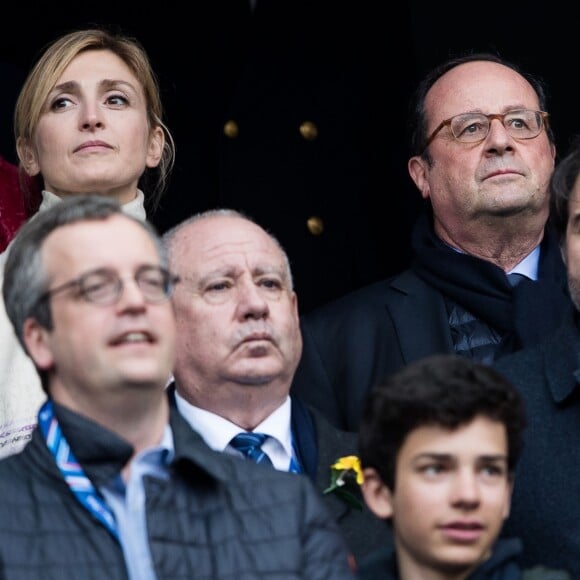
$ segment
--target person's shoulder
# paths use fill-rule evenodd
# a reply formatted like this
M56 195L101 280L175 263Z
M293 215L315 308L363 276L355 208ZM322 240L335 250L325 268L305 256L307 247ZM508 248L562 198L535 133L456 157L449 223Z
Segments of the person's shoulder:
M382 580L397 580L398 576L395 553L392 547L378 549L374 551L361 560L358 564L357 570L359 580L374 580L378 578Z
M22 454L23 450L18 452L5 455L0 458L0 473L7 473L18 470L20 466L24 464L24 457Z
M365 305L369 298L383 296L393 278L389 277L372 283L353 290L348 293L325 304L312 311L314 313L324 311L328 309L347 307L358 304Z
M537 565L532 568L528 569L522 571L522 580L572 580L571 575L567 571L561 570L551 569L541 565Z
M545 365L545 358L550 359L554 358L567 360L567 354L572 350L569 345L580 341L580 337L572 319L564 318L558 326L536 343L506 355L494 361L493 367L500 372L514 375L518 375L522 372L527 375L533 370Z
M315 324L319 321L331 318L334 319L346 316L358 316L362 313L376 311L377 308L382 308L390 286L396 276L392 276L367 285L354 290L342 296L320 306L302 315L301 320L307 324Z
M493 366L496 370L503 372L511 372L518 371L522 368L529 368L530 363L534 364L540 361L539 355L542 350L541 345L534 345L506 355L494 361Z
M299 475L295 473L274 469L269 466L256 464L242 458L232 457L235 475L231 480L221 483L228 488L228 495L235 496L238 507L242 510L249 510L253 513L270 513L272 518L284 518L296 513L302 514L300 526L310 526L312 522L319 519L325 522L324 526L333 524L334 520L324 503L319 491L309 477Z
M343 455L357 454L358 446L358 433L354 431L348 431L335 426L323 414L323 413L309 404L304 404L313 420L319 439L324 440L331 440L340 445L345 449Z
M35 480L40 477L40 471L36 469L39 459L37 451L31 453L31 449L26 449L30 445L30 441L24 448L12 453L0 457L0 504L11 506L9 502L18 503L23 497L25 502L30 500L29 494L30 490L30 484ZM41 461L46 458L40 458Z
M324 428L338 435L343 436L348 439L352 439L354 441L358 441L358 433L341 429L335 426L328 420L324 414L310 404L302 403L308 410L312 417L314 422L318 428Z
M292 473L285 471L274 469L268 466L257 464L252 461L222 452L210 449L211 461L215 462L212 467L221 464L219 474L224 485L238 489L242 486L246 487L250 494L255 492L257 482L265 488L269 488L274 495L284 488L290 493L304 493L304 488L308 486L309 482L307 478L298 478ZM215 470L214 474L219 472Z

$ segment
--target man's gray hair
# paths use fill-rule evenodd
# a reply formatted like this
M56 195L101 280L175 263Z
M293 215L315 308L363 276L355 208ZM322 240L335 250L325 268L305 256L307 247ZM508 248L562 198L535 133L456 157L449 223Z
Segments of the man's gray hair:
M172 261L172 257L174 250L174 241L179 232L190 225L200 221L215 217L230 217L239 218L250 222L263 229L279 249L282 254L285 263L288 279L289 290L293 292L293 280L292 273L288 256L282 245L276 237L270 232L261 226L253 219L240 211L228 208L220 208L216 209L212 209L197 213L179 223L170 229L161 237L170 262Z
M62 226L74 224L79 222L104 220L113 215L120 214L143 227L156 246L163 267L167 266L166 254L156 231L152 225L124 213L121 205L112 199L97 195L80 195L69 197L50 208L35 215L21 227L8 249L2 292L6 311L21 345L26 350L23 335L24 322L29 318L34 318L43 327L52 330L53 324L49 300L43 300L43 296L48 289L49 281L42 259L42 247L47 237L55 230Z

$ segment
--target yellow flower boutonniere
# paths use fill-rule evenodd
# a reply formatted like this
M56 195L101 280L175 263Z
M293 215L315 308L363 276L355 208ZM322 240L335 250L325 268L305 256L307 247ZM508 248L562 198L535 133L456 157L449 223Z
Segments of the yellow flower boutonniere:
M355 456L346 456L338 459L331 467L331 484L322 492L325 494L333 492L343 499L350 505L358 510L362 510L363 504L357 495L360 495L359 487L363 483L364 478L359 458Z

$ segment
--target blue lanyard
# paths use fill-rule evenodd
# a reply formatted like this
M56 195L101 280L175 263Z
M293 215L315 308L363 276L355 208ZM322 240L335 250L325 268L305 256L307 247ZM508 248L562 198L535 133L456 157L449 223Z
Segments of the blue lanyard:
M76 459L62 432L55 414L52 401L48 400L43 405L38 414L38 422L48 448L52 454L63 477L78 501L106 527L115 539L119 540L117 525L112 511L99 494Z

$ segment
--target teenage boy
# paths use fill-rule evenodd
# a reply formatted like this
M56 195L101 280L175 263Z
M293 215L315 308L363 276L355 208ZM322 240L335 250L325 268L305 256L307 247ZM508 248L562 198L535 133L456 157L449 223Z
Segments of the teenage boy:
M497 539L509 511L514 471L521 450L525 416L522 400L513 385L489 367L458 355L445 354L431 356L411 364L391 377L374 390L367 403L359 436L360 460L364 475L363 494L369 508L392 526L395 548L375 554L359 563L360 580L424 580L527 579L562 580L571 577L565 572L537 567L526 572L517 564L524 547L518 538Z

